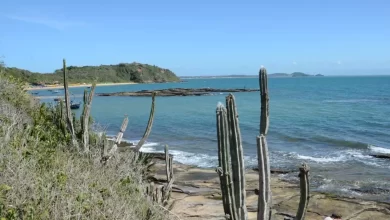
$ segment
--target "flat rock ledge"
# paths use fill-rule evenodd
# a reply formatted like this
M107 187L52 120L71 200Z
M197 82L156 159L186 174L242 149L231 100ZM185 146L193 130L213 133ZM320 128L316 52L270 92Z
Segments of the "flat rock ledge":
M204 169L186 165L178 164L174 164L174 176L175 180L171 197L174 202L172 212L182 220L199 220L203 219L212 220L225 220L218 176L214 169ZM325 216L331 215L333 213L341 215L343 220L363 220L367 219L384 220L390 219L390 204L372 201L368 201L351 198L346 198L335 195L315 192L311 192L308 210L305 219L312 220L323 220ZM273 220L284 220L286 217L291 218L295 216L298 206L300 194L299 193L299 185L281 180L277 174L282 172L274 172L271 178L272 198L273 203L272 210ZM254 192L258 187L258 172L248 168L246 175L246 203L248 211L248 220L257 219L257 197ZM157 184L165 184L165 166L162 160L156 163L154 177Z
M259 89L227 89L205 88L169 88L171 89L149 90L143 90L132 92L126 92L104 93L98 93L95 95L100 96L130 96L147 97L152 96L153 92L156 92L156 96L201 96L212 95L216 93L227 93L248 92L252 92L259 91Z

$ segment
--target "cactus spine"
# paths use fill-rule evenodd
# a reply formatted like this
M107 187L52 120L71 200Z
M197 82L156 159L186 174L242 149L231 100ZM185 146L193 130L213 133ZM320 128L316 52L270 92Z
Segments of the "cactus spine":
M80 119L81 123L81 129L82 139L84 150L84 152L89 152L89 121L91 108L94 91L96 87L96 83L93 83L91 89L89 93L85 88L84 93L83 102L83 111Z
M154 118L155 104L155 100L156 92L153 92L152 97L152 103L151 107L150 114L147 126L145 130L144 134L142 138L137 144L135 148L136 151L138 151L140 150L144 143L147 139L151 131L153 123Z
M268 131L269 123L269 102L268 91L267 72L265 68L261 68L259 72L259 76L260 96L261 100L260 127L260 134L257 138L258 165L259 171L259 187L258 210L258 220L269 220L272 214L270 209L271 203L270 175L269 157L268 152L268 147L266 137Z
M226 108L221 105L217 106L217 132L219 151L219 168L217 169L220 175L222 194L225 214L228 219L237 220L243 220L247 219L246 199L245 180L245 169L243 155L243 148L241 140L241 135L239 125L238 115L234 96L230 93L226 98Z

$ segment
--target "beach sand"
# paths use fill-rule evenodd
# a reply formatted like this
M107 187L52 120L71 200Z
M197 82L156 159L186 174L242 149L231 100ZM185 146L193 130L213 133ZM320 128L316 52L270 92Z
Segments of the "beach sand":
M55 89L59 89L63 88L63 85L57 85L59 86L55 86L39 87L29 87L25 89L27 90L40 90ZM110 86L123 85L127 85L136 84L138 83L131 82L127 82L125 83L98 83L97 86ZM69 84L68 86L69 88L84 87L89 87L93 85L91 84Z

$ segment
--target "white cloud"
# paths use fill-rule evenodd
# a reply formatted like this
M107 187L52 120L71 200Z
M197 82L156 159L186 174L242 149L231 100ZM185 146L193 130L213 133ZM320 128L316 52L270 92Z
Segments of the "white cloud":
M27 16L21 16L7 15L6 17L10 19L31 23L43 25L45 26L59 30L64 30L68 28L80 26L84 26L86 24L82 22L70 21L61 21L43 17Z

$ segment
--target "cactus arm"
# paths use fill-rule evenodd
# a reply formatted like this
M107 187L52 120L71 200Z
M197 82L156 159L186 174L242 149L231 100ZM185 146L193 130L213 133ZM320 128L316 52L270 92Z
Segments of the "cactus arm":
M243 220L247 219L246 199L245 180L245 170L243 154L243 148L241 140L241 135L239 125L238 115L234 96L231 94L229 94L226 99L228 125L230 137L230 146L231 162L233 177L234 200L238 215L238 219Z
M148 122L146 129L142 138L137 144L135 148L136 151L139 151L143 145L144 143L147 139L151 131L153 123L154 118L155 104L155 98L156 94L157 93L153 92L152 97L152 102L150 114Z
M261 68L259 72L260 95L261 99L261 105L260 124L260 134L264 134L265 136L268 132L269 122L269 104L268 87L267 72L265 68Z
M299 172L300 184L300 198L299 207L296 216L295 220L304 220L305 218L305 213L307 212L307 208L309 201L310 196L309 195L309 171L310 169L308 165L304 163L299 169L300 173Z
M106 164L109 159L116 153L118 146L121 142L123 135L123 134L127 127L128 123L128 118L126 114L125 117L123 121L119 132L118 133L117 137L113 146L110 150L108 154L108 155L102 157L101 162L104 164Z

